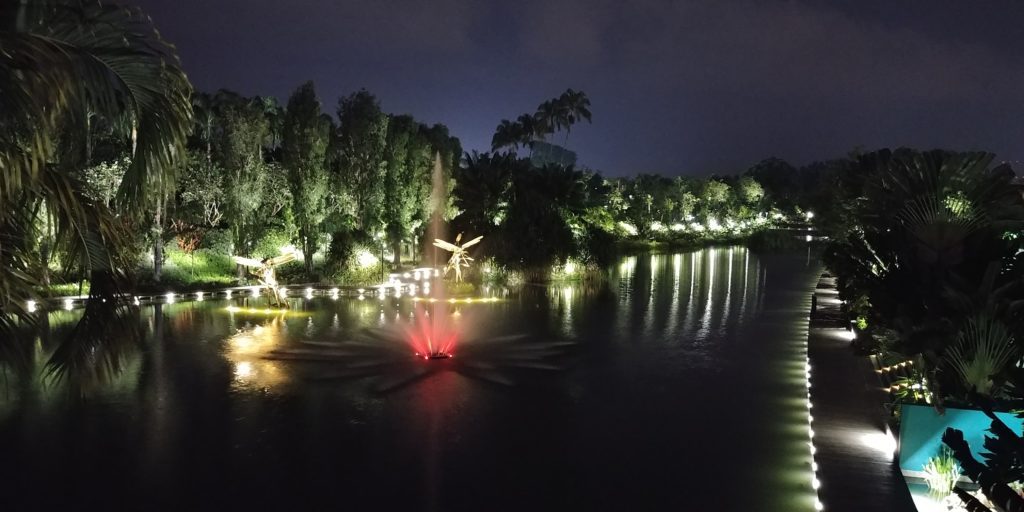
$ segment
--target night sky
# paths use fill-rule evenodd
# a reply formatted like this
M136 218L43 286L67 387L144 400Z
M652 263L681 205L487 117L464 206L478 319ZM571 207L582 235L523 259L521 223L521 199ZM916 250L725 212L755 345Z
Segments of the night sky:
M487 149L496 124L503 118L512 119L570 87L584 91L592 98L593 125L577 125L566 144L579 153L581 164L613 176L647 172L694 175L739 171L764 157L777 156L797 164L839 156L857 146L980 149L996 152L999 160L1024 161L1024 2L1019 0L839 1L607 0L495 1L473 0L127 0L146 9L165 37L176 44L191 82L200 90L232 89L247 95L275 95L283 101L298 84L312 78L327 109L333 113L338 97L364 87L376 94L386 112L411 114L425 123L446 123L467 149Z

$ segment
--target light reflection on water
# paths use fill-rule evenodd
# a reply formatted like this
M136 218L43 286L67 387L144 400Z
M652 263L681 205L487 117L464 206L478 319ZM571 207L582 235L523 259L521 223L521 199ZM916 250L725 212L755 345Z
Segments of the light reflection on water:
M186 302L142 308L138 315L145 339L115 383L90 395L90 413L68 406L57 386L9 385L0 398L0 426L20 424L15 434L24 447L11 454L12 465L56 477L44 462L62 456L55 447L82 442L110 448L106 458L119 470L144 464L132 488L175 497L176 482L185 481L206 489L227 475L292 496L314 495L357 507L430 509L416 499L428 495L436 510L457 509L456 503L488 504L490 509L529 509L528 493L513 494L500 504L485 500L504 493L511 478L537 495L541 503L573 503L579 508L627 508L640 495L649 500L647 509L729 509L740 501L764 498L790 511L785 497L797 491L778 485L749 485L741 497L725 474L771 469L778 462L758 453L777 453L772 432L785 431L791 419L764 405L746 404L777 379L783 387L786 376L771 374L771 361L785 358L780 340L760 331L768 293L772 306L785 304L814 269L804 269L804 255L765 258L739 246L670 254L626 256L602 279L525 288L496 302L444 305L443 313L481 339L523 334L522 344L567 339L576 347L565 370L511 387L499 387L456 371L437 371L392 393L380 395L358 378L324 379L341 368L333 361L314 363L269 358L275 351L313 346L343 353L346 365L364 356L344 345L366 329L411 325L422 316L412 298L293 298L287 315L228 313L226 306L264 307L250 298ZM78 312L51 312L49 330L38 338L35 358L41 365ZM266 505L262 499L215 485L214 501L227 505ZM203 457L189 455L187 447L202 446ZM139 432L112 439L103 432ZM68 471L86 464L70 457ZM323 490L306 486L308 481L322 482ZM513 350L506 357L523 358Z
M448 312L456 323L464 314L485 319L487 335L520 334L542 335L550 339L578 340L588 334L593 317L584 313L599 290L610 289L615 297L614 314L600 321L617 343L632 344L639 340L683 347L681 364L696 367L715 367L721 344L707 342L714 337L727 335L759 312L762 305L765 274L760 260L745 247L711 248L684 253L624 257L605 280L557 283L545 291L527 290L516 300L494 303L452 305ZM415 322L414 303L407 298L387 297L381 300L358 300L317 298L290 298L292 310L286 313L258 310L264 305L258 300L243 298L226 301L183 302L141 308L140 315L150 349L171 328L173 337L197 338L218 349L219 357L229 368L236 390L278 391L295 383L296 373L289 365L266 357L270 352L302 342L348 341L366 327L384 328ZM49 313L50 329L36 341L36 359L40 365L46 360L54 342L81 314L77 311L56 311ZM138 369L144 361L142 351L133 358L134 373L119 376L111 388L122 392L139 384ZM553 307L540 311L542 322L523 322L523 317L537 317L538 311L528 311L538 293L549 296ZM59 386L36 384L37 392L54 394Z
M613 278L618 291L615 328L623 342L640 336L660 339L667 343L706 346L705 340L712 336L725 335L759 312L762 292L761 263L757 257L751 259L750 252L746 247L729 247L674 254L658 255L642 258L628 256L618 267L618 272Z

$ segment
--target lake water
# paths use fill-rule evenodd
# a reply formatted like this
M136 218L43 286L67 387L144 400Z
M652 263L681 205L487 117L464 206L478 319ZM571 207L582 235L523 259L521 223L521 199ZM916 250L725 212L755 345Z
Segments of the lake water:
M545 287L527 286L515 293L487 290L501 301L452 304L390 298L292 298L293 311L286 316L228 309L244 300L190 302L142 307L138 319L145 338L109 384L88 390L84 399L70 398L59 388L9 374L0 384L0 504L7 510L73 507L77 509L302 509L316 505L342 510L813 510L802 376L810 294L821 267L805 253L758 254L739 246L673 254L624 257L603 281ZM429 314L461 331L450 360L422 361L401 350L382 353L373 343L402 348L401 341L364 337L365 328L412 326ZM76 312L50 312L51 327L35 346L40 361L76 316ZM280 355L320 357L319 361L281 359Z

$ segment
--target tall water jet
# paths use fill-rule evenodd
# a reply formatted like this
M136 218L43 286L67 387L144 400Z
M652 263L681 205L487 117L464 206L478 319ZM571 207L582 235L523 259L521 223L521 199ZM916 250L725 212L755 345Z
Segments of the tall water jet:
M417 356L427 359L447 359L451 357L456 341L453 330L451 335L445 332L447 327L443 316L447 314L445 303L446 294L447 290L443 279L439 279L439 286L435 286L433 293L439 307L424 308L422 314L429 315L429 321L421 324L425 351L417 351ZM435 156L432 174L432 186L430 199L431 221L428 240L443 239L447 237L447 231L444 224L444 216L448 206L448 189L441 160L441 156L438 151ZM432 244L424 244L424 250L430 251L430 260L436 276L438 265L438 249Z

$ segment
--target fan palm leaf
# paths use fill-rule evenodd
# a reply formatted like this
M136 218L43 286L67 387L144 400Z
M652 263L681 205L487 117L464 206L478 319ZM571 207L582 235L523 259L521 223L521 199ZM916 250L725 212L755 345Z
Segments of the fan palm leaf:
M1005 325L990 315L980 314L969 319L962 328L955 343L946 351L945 360L956 375L966 391L988 396L995 394L998 390L994 378L1019 357L1013 336Z
M0 106L0 210L0 257L0 310L7 315L0 324L0 355L15 354L23 332L16 327L36 321L24 305L37 294L42 269L32 263L31 246L35 237L33 222L42 204L53 222L56 241L68 257L91 276L91 299L79 324L50 359L50 373L59 377L85 374L100 367L99 377L118 367L119 350L99 350L100 344L117 342L108 330L124 317L119 291L129 249L125 231L134 216L143 213L148 202L172 187L179 159L184 159L184 141L191 128L191 89L171 45L164 41L141 11L115 5L69 0L25 0L0 6ZM104 203L92 200L72 170L88 163L90 119L98 117L132 144L132 161L120 184L117 203L122 215L116 215Z

